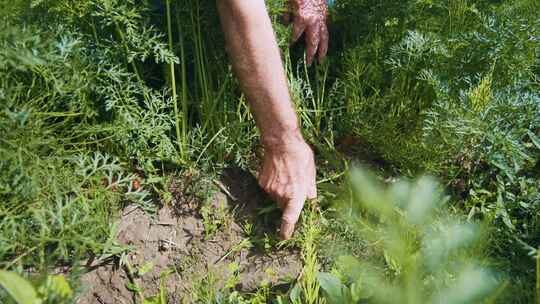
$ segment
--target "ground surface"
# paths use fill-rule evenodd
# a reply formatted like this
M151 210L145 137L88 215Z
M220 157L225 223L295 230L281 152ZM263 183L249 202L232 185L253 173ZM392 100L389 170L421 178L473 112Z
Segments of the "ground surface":
M197 296L197 288L212 284L216 286L233 283L237 289L244 291L255 290L262 282L267 282L274 286L287 283L298 276L302 266L298 252L293 249L276 246L267 246L255 240L267 240L275 237L275 217L261 214L261 210L268 209L268 201L257 185L256 180L248 173L236 169L226 170L220 181L216 181L218 191L212 194L209 205L212 211L219 215L224 209L227 220L222 219L215 232L208 236L204 232L209 220L201 215L200 205L184 198L184 189L172 189L174 196L172 203L164 206L155 215L151 215L132 204L124 209L118 223L118 241L133 248L126 256L132 270L124 266L120 268L118 261L96 267L82 276L84 292L77 303L132 303L137 295L130 290L135 282L145 296L153 296L159 292L160 282L167 290L170 303L191 302ZM152 265L151 269L143 274L137 274L137 269L148 268L143 265Z

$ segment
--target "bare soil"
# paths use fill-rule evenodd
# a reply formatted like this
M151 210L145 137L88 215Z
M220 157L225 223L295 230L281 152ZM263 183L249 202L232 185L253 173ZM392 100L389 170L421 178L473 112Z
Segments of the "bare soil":
M126 256L132 270L124 266L119 268L119 261L94 267L82 276L83 287L84 291L77 303L81 304L94 303L134 303L138 296L127 288L134 283L141 289L143 294L148 297L158 294L161 283L166 288L169 303L191 303L197 298L197 288L215 288L224 285L231 277L230 264L235 263L238 267L239 279L235 288L241 291L252 291L265 282L273 286L287 284L297 277L302 266L298 252L290 248L279 249L275 244L275 230L279 216L261 215L260 211L269 206L269 201L259 188L254 177L247 173L237 169L226 170L220 181L215 181L217 192L211 194L210 206L217 209L222 205L230 216L228 222L220 227L211 235L205 235L204 221L200 211L200 203L186 198L186 189L181 180L172 185L174 196L172 203L164 205L154 216L131 204L124 209L118 221L118 242L133 248ZM272 246L253 246L239 250L234 249L247 237L251 240L274 239ZM154 266L147 272L138 276L136 270L149 263ZM246 233L246 222L254 227L249 237Z

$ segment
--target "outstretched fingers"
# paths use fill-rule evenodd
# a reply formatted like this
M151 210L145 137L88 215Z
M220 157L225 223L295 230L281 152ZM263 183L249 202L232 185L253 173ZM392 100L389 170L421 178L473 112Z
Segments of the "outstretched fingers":
M300 38L304 32L306 28L306 23L301 20L294 20L293 27L293 29L291 39L291 45L298 41L299 37Z
M329 34L327 26L324 22L320 27L320 42L318 52L318 60L320 64L324 59L326 55L328 50L329 40Z
M320 31L319 27L313 26L309 26L306 30L306 60L308 65L311 65L319 47L320 37Z
M289 0L290 9L289 12L292 12L293 19L293 31L291 39L291 45L294 44L305 32L306 52L306 64L311 65L316 55L319 62L323 61L328 51L329 35L327 26L328 10L326 0ZM289 21L291 16L289 15L286 21Z

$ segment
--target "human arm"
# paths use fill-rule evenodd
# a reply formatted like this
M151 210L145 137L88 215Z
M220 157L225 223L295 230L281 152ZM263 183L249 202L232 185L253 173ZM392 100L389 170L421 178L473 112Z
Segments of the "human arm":
M286 239L291 236L306 198L316 198L315 167L313 153L302 137L297 117L292 104L285 75L272 25L263 0L216 0L230 58L235 71L261 134L261 139L265 152L259 177L260 185L276 202L283 211L281 230L281 236Z

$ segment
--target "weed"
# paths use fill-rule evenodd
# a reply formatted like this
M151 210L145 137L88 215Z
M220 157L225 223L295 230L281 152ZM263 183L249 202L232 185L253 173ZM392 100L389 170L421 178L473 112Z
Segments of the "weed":
M319 296L320 285L317 277L320 267L318 260L318 242L321 232L319 227L316 222L316 211L312 208L304 218L302 229L302 235L300 240L302 248L302 252L301 253L304 264L302 272L295 286L291 291L291 299L293 303L309 303L311 304L322 303L322 300Z
M144 294L144 286L140 286L137 280L148 272L151 271L154 266L151 262L147 262L139 267L135 269L128 260L128 256L124 254L120 258L120 266L125 268L130 280L125 287L130 291L134 293L141 303L146 304L168 304L167 296L167 292L166 288L164 284L165 280L172 272L171 270L160 273L160 280L159 289L157 295L150 297L146 297Z
M216 203L218 205L208 204L209 203L203 205L200 210L200 213L203 219L203 224L204 228L205 238L211 238L217 230L227 229L231 220L231 217L227 209L226 204L220 201Z
M216 263L218 263L226 259L228 256L233 255L242 251L246 249L250 249L253 245L249 239L245 238L246 239L243 239L239 242L231 247ZM234 286L230 286L230 288L232 288L236 285L232 285ZM232 273L236 272L236 268L235 271L231 271Z

